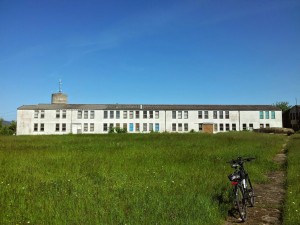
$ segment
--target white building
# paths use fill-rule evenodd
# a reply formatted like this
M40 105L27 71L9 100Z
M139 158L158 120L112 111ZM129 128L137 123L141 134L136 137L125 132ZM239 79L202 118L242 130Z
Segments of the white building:
M282 112L280 108L269 105L161 105L139 104L67 104L67 96L61 93L52 94L52 104L23 105L17 109L17 135L67 134L71 133L75 134L82 133L90 134L107 133L111 127L126 129L128 133L147 133L152 131L159 132L190 132L190 131L215 133L229 131L253 130L263 127L282 127Z

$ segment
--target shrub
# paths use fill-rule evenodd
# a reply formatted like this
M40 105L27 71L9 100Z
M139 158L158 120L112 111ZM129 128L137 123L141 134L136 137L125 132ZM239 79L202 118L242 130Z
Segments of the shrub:
M114 127L110 127L109 132L110 133L127 133L127 129L125 128Z

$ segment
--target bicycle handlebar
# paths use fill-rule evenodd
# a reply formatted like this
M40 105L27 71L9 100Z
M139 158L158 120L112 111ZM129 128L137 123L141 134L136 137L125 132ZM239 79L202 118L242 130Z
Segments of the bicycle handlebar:
M236 159L232 159L232 160L227 162L227 163L236 164L234 163L242 164L246 161L248 161L248 162L253 160L257 158L253 157L247 157L245 158L239 157Z

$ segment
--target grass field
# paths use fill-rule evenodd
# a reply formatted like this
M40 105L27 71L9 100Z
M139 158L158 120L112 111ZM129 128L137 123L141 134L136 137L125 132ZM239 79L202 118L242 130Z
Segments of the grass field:
M283 136L245 132L236 132L212 135L195 133L185 134L123 134L101 135L34 136L0 137L0 224L194 224L211 225L222 224L230 206L228 196L231 188L227 176L232 170L226 161L239 156L255 156L257 160L249 163L247 168L254 183L265 181L264 173L278 168L272 161L273 156L280 150L286 137Z
M287 189L285 205L284 212L284 225L291 225L300 224L300 133L292 136L288 146L288 151L287 174Z

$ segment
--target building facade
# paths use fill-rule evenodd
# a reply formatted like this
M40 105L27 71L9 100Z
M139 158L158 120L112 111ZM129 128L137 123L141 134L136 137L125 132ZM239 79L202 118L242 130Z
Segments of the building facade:
M23 105L17 109L17 135L38 135L61 134L97 134L108 133L111 127L126 129L128 133L170 132L189 132L191 131L212 133L258 129L264 127L282 127L282 112L279 108L269 105L161 105L139 104L67 104L66 100L58 102L52 99L52 104Z
M300 129L300 105L296 105L283 112L283 126L286 128L291 128L295 131L299 131Z

